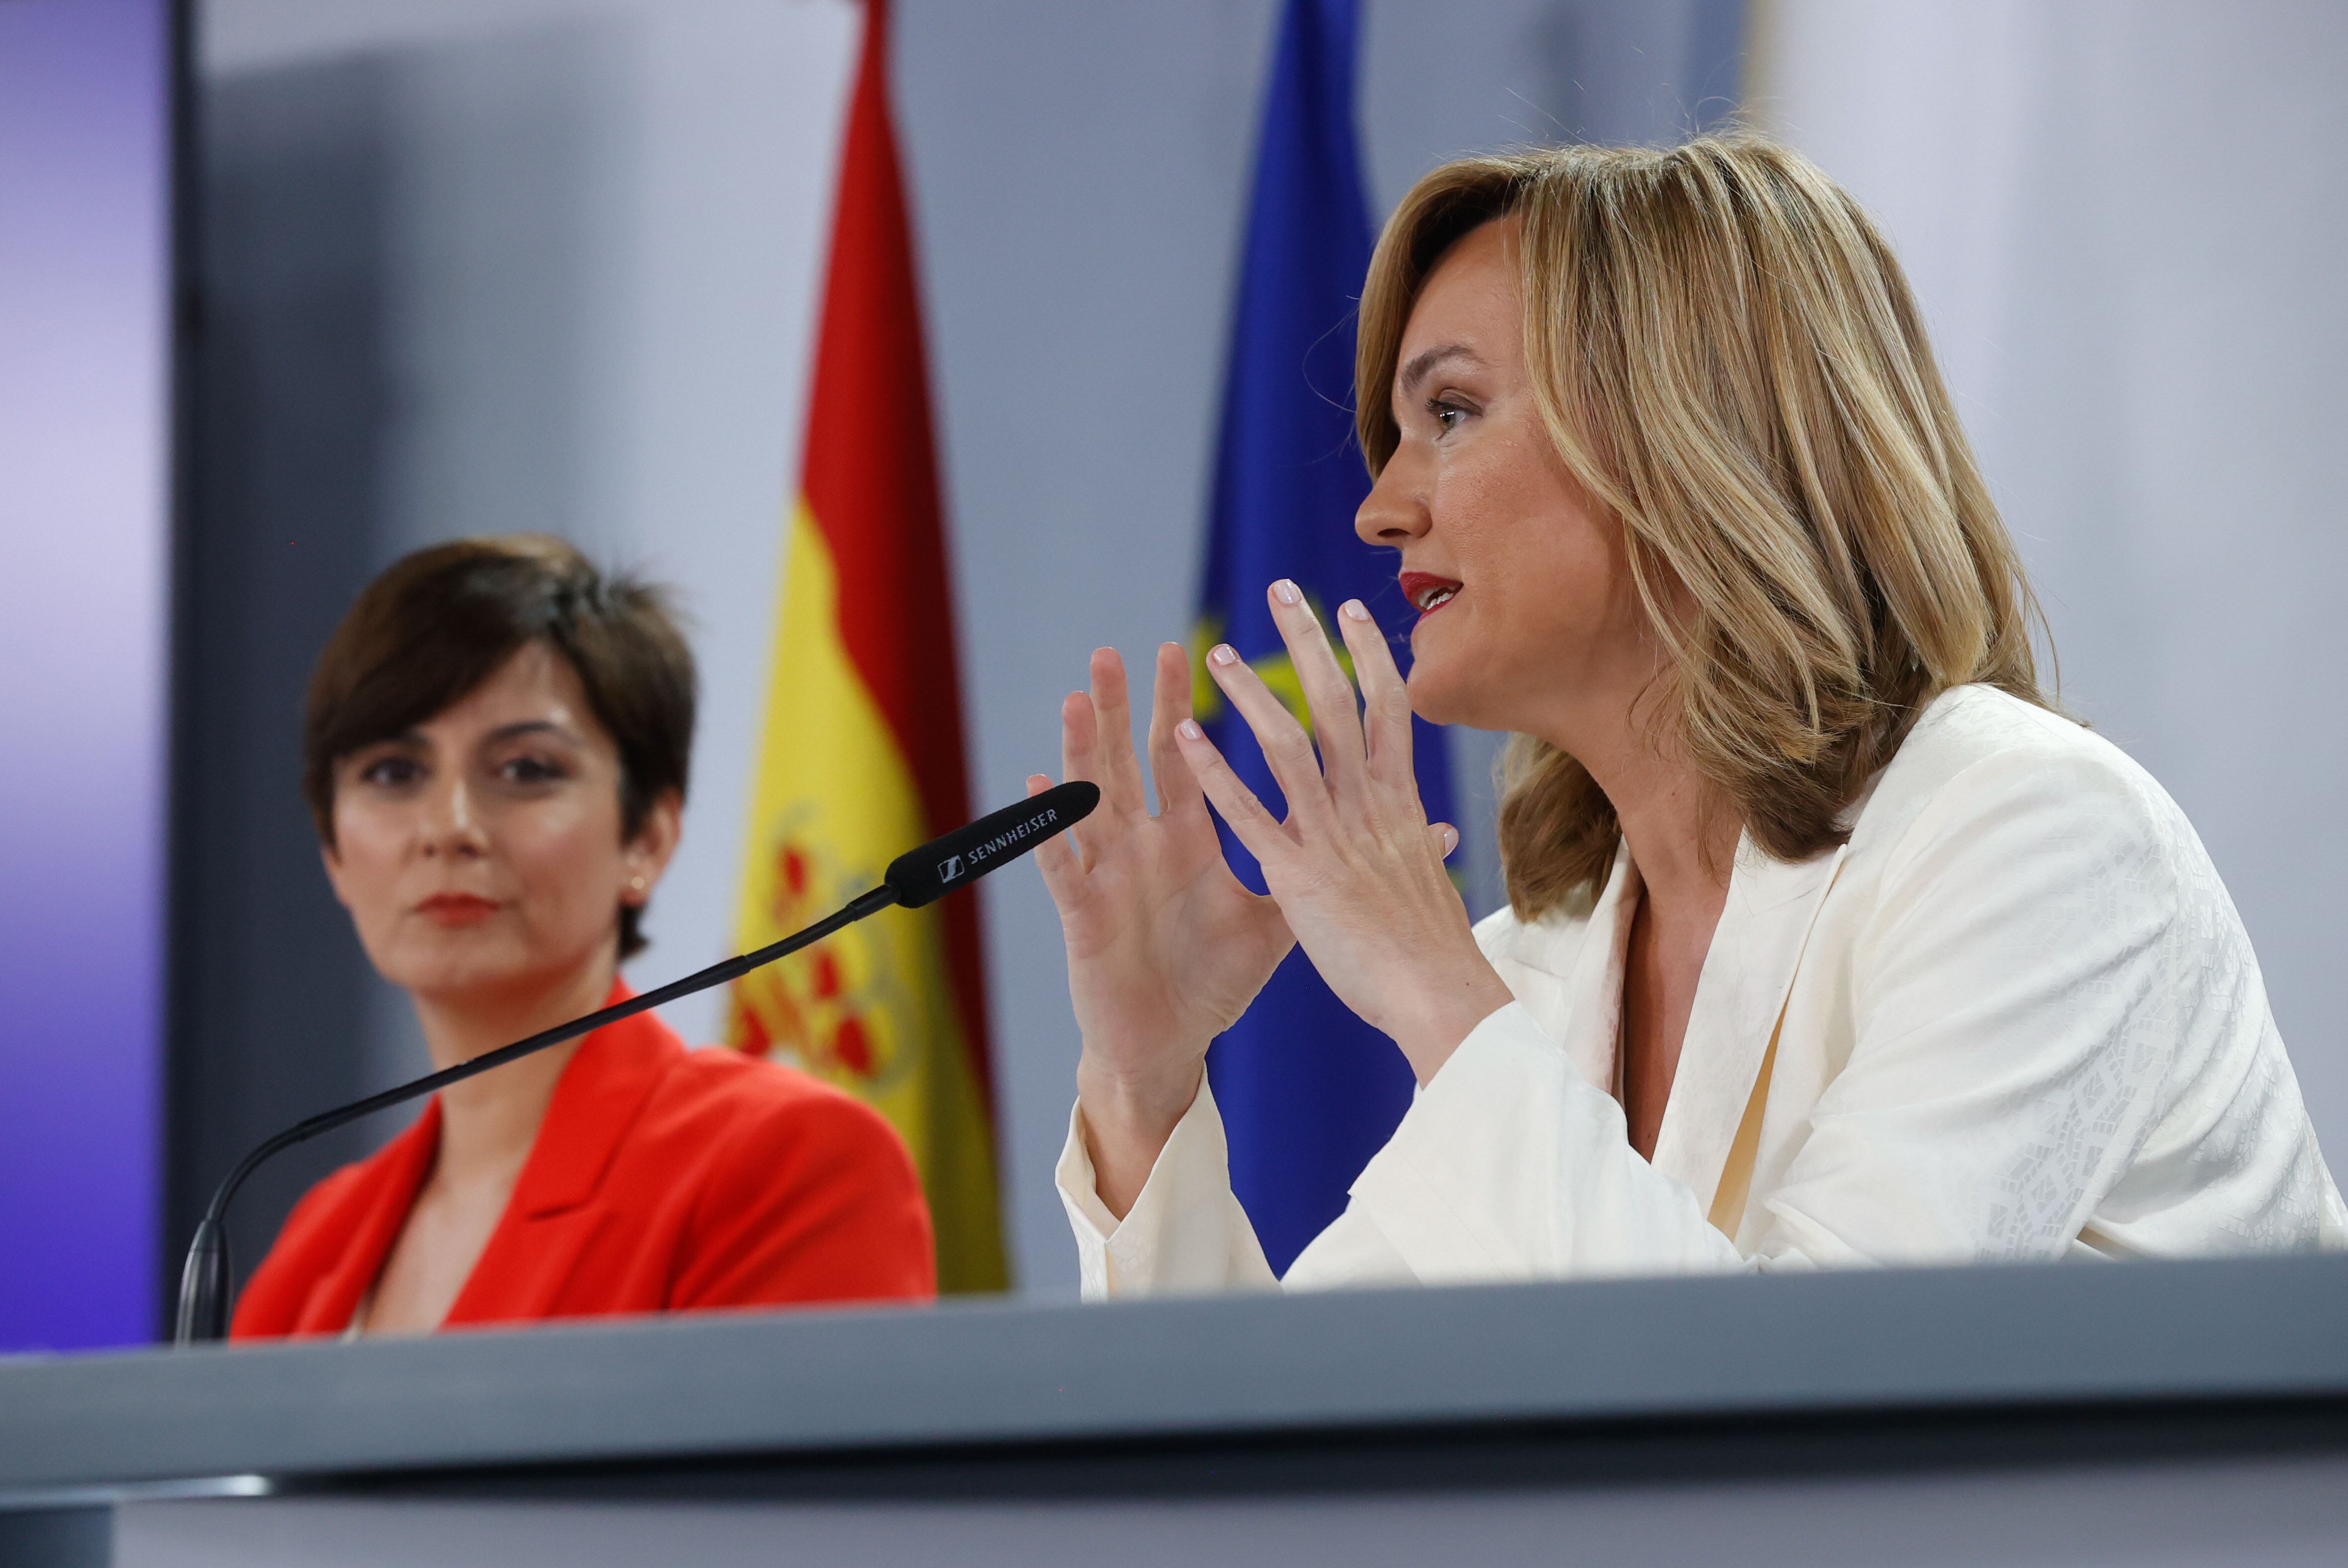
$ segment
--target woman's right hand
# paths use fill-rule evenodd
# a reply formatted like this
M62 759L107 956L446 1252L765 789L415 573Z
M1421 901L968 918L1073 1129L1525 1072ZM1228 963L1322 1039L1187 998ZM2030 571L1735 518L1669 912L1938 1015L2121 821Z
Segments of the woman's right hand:
M1066 778L1093 781L1101 790L1101 805L1086 820L1037 851L1043 876L1062 918L1075 1013L1084 1041L1078 1073L1079 1099L1100 1199L1119 1218L1130 1208L1171 1130L1196 1098L1209 1044L1239 1019L1294 941L1276 903L1241 884L1227 864L1201 790L1176 744L1175 727L1191 717L1191 676L1185 649L1169 642L1159 648L1148 747L1159 811L1150 815L1133 744L1125 669L1115 649L1096 650L1091 661L1091 693L1071 693L1062 709ZM1027 780L1030 795L1050 786L1039 774Z

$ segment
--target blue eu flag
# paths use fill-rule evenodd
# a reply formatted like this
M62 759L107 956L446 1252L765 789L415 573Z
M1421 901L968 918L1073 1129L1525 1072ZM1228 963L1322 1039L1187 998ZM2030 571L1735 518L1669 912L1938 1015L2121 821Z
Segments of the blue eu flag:
M1264 601L1266 586L1282 576L1299 583L1327 625L1344 599L1359 597L1383 624L1411 615L1395 583L1396 558L1355 538L1353 520L1370 486L1353 432L1351 387L1357 301L1373 245L1352 118L1357 27L1355 0L1287 0L1263 117L1228 370L1198 636L1200 650L1228 641L1304 719L1298 682ZM1207 1065L1229 1136L1233 1185L1274 1268L1283 1272L1304 1245L1344 1210L1349 1185L1394 1130L1410 1102L1413 1077L1395 1046L1335 999L1300 949L1292 953L1245 1016L1215 1043ZM1285 807L1249 730L1201 673L1197 689L1199 718L1241 777L1275 812ZM1417 784L1431 820L1450 820L1451 795L1443 732L1415 719ZM1263 891L1256 862L1224 829L1223 850L1245 882ZM1396 655L1407 668L1407 642L1395 637Z

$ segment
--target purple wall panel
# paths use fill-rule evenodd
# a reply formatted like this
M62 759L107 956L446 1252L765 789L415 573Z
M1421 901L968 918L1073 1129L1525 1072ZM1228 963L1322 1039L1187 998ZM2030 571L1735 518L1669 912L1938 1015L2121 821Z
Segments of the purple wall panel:
M170 518L170 11L165 0L0 0L0 1350L117 1345L150 1339L156 1331L161 1123Z

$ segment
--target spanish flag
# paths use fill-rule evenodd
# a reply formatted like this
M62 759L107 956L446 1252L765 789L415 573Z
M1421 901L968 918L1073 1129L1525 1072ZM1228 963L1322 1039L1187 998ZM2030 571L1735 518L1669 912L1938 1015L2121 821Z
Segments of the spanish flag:
M804 926L876 884L891 859L969 819L956 652L911 236L888 97L886 4L870 0L846 133L811 394L802 487L788 526L773 658L746 853L739 947L746 951ZM729 1043L808 1070L858 1095L887 1115L913 1152L935 1222L941 1290L1000 1291L1006 1283L995 1171L976 905L961 896L919 910L893 909L736 983L729 1005Z

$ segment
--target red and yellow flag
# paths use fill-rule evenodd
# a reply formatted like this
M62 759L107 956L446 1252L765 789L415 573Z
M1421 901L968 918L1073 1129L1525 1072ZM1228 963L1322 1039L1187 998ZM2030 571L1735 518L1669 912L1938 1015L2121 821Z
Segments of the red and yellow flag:
M888 97L886 5L870 0L848 123L810 400L802 490L789 523L777 634L746 855L740 938L743 951L781 938L876 884L894 856L969 818L956 654L910 230ZM732 1044L802 1068L857 1094L885 1114L911 1148L934 1218L942 1292L1001 1290L1006 1283L995 1171L976 904L955 896L921 910L892 909L736 983L728 1012Z

